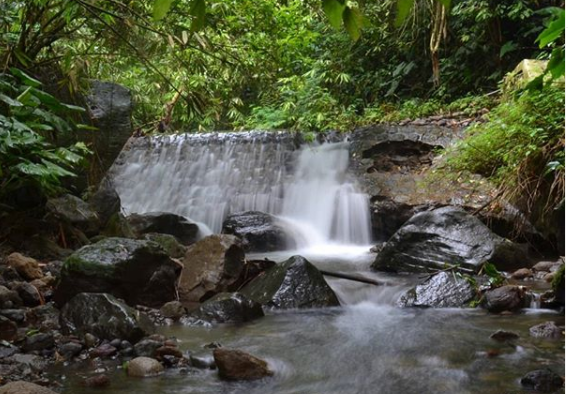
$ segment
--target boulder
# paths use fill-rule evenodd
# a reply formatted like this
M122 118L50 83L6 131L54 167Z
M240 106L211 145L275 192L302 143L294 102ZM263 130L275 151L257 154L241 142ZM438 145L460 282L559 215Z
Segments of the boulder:
M172 235L168 234L152 233L148 233L143 235L142 239L155 242L161 246L168 255L173 258L182 258L185 254L187 250L185 246L180 243L177 238Z
M495 289L489 290L483 296L482 304L489 312L498 313L506 311L515 311L525 306L525 288L513 285L506 285Z
M160 309L160 313L167 318L178 319L186 313L185 308L181 302L177 301L170 301L162 306Z
M381 271L393 271L422 272L433 271L445 268L449 264L457 265L461 271L477 273L485 262L489 262L495 265L499 270L513 269L528 265L527 251L521 246L496 235L479 220L462 209L457 207L449 206L416 214L402 226L384 246L372 265L373 269Z
M273 372L269 369L268 365L265 361L240 350L223 348L216 348L213 352L215 363L219 371L219 375L222 379L231 380L257 380L268 376L272 376Z
M22 305L22 301L17 292L9 289L6 287L0 285L0 309L17 307Z
M261 252L285 250L294 247L293 241L279 222L273 215L257 211L248 211L229 215L223 224L223 233L237 236L243 240L243 246L247 252Z
M240 293L265 306L279 309L296 308L309 308L335 306L340 305L337 297L327 283L318 269L302 256L293 256L285 262L275 266L256 278L243 289Z
M148 241L119 238L108 238L91 245L84 246L69 257L65 262L61 271L60 281L53 298L58 305L62 305L75 295L82 292L109 293L124 300L130 305L144 305L152 307L159 307L165 303L176 298L176 283L181 267L169 257L158 244Z
M128 362L127 370L129 376L136 377L150 377L157 376L163 373L164 369L161 363L153 358L145 357L138 357Z
M23 302L25 306L35 307L42 303L42 298L37 288L31 284L26 282L20 282L12 288L16 291Z
M33 335L26 337L22 348L26 352L36 351L40 351L46 349L52 349L55 345L54 337L52 333L38 333Z
M191 325L194 320L215 323L241 323L253 320L260 317L264 316L262 306L258 303L246 297L239 293L220 293L201 304L199 308L186 317L182 319L182 323Z
M46 204L46 208L50 215L56 219L72 225L80 230L88 236L95 235L99 231L101 224L100 220L96 212L91 208L89 204L77 197L69 194L66 194L60 197L48 200Z
M8 266L13 267L20 276L24 279L29 281L42 278L44 276L39 266L38 261L30 257L26 257L19 253L12 253L6 258L5 262Z
M105 226L113 216L121 212L121 201L112 181L108 178L104 178L101 182L97 190L88 200L89 205L97 214L100 220L101 226Z
M171 213L163 212L153 212L141 214L132 214L127 217L127 221L137 237L141 237L145 234L150 233L156 233L169 234L175 237L184 245L189 245L193 243L198 239L199 231L199 227L194 223L188 221L185 217Z
M474 286L467 280L454 274L447 272L442 272L433 276L409 291L400 298L398 304L405 307L459 307L463 306L475 297L476 292Z
M94 293L81 293L69 301L62 309L60 315L60 322L62 330L66 333L81 336L90 333L102 339L112 340L116 338L125 339L133 343L152 333L154 328L148 317L117 299L110 294Z
M183 266L179 283L179 298L182 303L189 304L202 302L218 293L232 290L238 282L244 267L245 255L239 240L233 235L211 235L190 246L182 262Z
M157 349L163 346L163 342L156 340L147 338L138 342L134 347L134 354L139 357L155 357Z
M0 340L13 341L17 336L17 324L12 321L6 317L0 315Z
M519 339L519 335L514 332L502 330L498 330L491 335L490 338L500 342Z
M526 268L522 268L517 270L511 274L511 278L519 280L522 280L527 278L531 278L533 275L533 273L531 269Z
M559 375L549 369L542 369L529 372L522 377L521 383L525 388L538 391L538 392L549 393L554 392L564 386L564 379Z
M543 323L530 327L529 332L532 337L541 338L549 338L547 339L561 338L563 335L563 330L559 327L552 321L548 321Z
M48 388L33 383L22 381L17 381L8 383L0 388L0 394L57 394L57 393Z

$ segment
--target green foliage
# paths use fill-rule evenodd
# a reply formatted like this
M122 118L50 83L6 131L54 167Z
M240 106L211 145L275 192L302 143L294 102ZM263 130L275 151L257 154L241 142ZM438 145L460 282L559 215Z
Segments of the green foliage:
M486 262L483 266L482 270L484 274L488 276L489 278L489 284L493 287L498 287L504 282L505 278L496 268L493 264L489 263Z
M46 137L52 137L62 133L72 133L74 123L66 116L71 112L83 112L83 108L64 104L41 89L41 83L20 70L12 68L12 74L0 74L0 201L11 193L25 186L33 186L46 195L53 194L60 190L61 178L75 176L72 169L81 163L88 150L82 142L67 148L53 146Z
M558 291L560 289L565 286L565 264L562 264L562 266L555 273L551 284L554 291Z
M548 22L546 27L539 35L536 40L540 49L547 47L551 47L552 49L549 55L549 60L546 69L542 75L538 77L529 84L528 88L541 88L547 75L550 74L551 77L549 83L565 75L565 45L564 41L565 23L565 10L560 8L551 7L546 10L552 14L552 18Z

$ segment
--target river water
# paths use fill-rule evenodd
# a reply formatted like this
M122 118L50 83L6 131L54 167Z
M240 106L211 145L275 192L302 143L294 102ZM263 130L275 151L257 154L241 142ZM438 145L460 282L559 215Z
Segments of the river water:
M383 285L375 286L339 279L327 278L340 300L342 307L311 310L268 311L265 317L243 325L220 325L212 327L187 327L176 325L159 328L160 333L178 338L182 350L211 357L211 350L203 347L212 342L244 350L267 360L276 375L256 382L222 382L214 370L170 370L160 377L140 380L127 377L121 367L111 362L96 364L89 362L57 369L55 373L65 375L64 393L97 393L101 391L81 386L81 379L106 368L112 382L106 393L235 394L239 393L304 394L422 394L426 393L471 394L521 393L520 378L533 369L549 367L563 376L564 364L564 341L539 340L529 336L529 327L550 319L563 325L564 317L552 310L528 309L514 316L492 315L481 309L432 309L398 308L395 303L401 295L420 279L414 276L378 274L370 271L369 267L375 255L369 252L371 242L368 201L349 172L349 145L346 141L300 146L289 133L268 133L255 132L164 137L136 142L121 158L113 170L123 204L127 212L169 211L183 215L201 224L202 234L221 231L222 221L228 214L246 210L259 210L279 216L290 226L290 234L297 238L300 250L254 254L248 258L267 258L280 262L298 253L322 269L354 273L379 280ZM516 331L521 339L508 343L498 343L488 337L498 329Z

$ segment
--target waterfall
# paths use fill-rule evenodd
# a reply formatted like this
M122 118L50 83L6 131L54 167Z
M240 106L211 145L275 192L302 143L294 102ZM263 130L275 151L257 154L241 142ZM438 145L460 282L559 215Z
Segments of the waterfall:
M200 224L203 232L221 232L223 220L231 213L254 210L277 215L290 229L290 233L304 239L306 245L329 243L368 245L371 241L368 197L360 191L356 181L349 175L349 142L341 142L299 145L293 134L286 132L265 132L255 131L243 133L186 134L135 139L123 152L111 170L126 214L159 211L174 212Z

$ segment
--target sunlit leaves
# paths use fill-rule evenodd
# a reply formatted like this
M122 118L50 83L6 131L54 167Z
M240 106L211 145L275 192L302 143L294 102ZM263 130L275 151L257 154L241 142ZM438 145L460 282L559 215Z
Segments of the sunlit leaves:
M190 11L190 15L192 16L191 28L191 32L195 32L200 30L204 27L205 23L206 9L205 0L192 0Z
M322 0L322 7L330 23L334 28L339 29L342 24L350 36L354 40L358 40L360 36L363 25L363 18L358 9L358 8L346 4L344 0Z
M329 20L330 23L334 28L339 29L341 26L343 19L343 13L346 7L344 3L337 0L323 0L322 5L324 11Z
M154 3L153 12L153 16L154 20L159 20L164 18L167 14L172 6L173 0L155 0Z
M541 32L536 41L539 43L539 48L543 48L551 43L556 41L564 35L565 25L565 11L562 9L555 9L555 17L542 32Z

